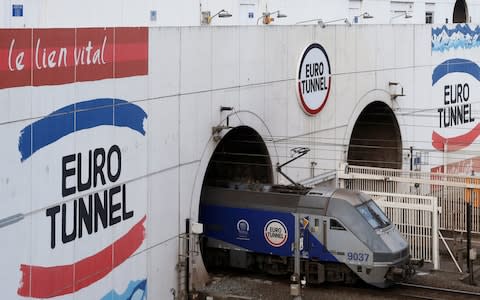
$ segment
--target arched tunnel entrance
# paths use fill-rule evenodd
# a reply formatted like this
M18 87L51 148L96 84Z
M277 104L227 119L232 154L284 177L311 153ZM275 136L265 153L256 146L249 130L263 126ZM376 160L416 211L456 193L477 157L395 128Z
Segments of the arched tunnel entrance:
M377 101L371 103L362 111L355 124L352 133L349 146L347 159L349 164L354 165L375 167L400 169L402 166L402 144L401 135L398 123L392 109L382 102Z
M228 182L257 183L273 183L273 174L271 160L266 146L261 136L252 128L245 126L240 126L233 129L225 135L216 148L208 165L203 184L203 186L210 185L216 185Z
M203 214L210 213L202 210L202 204L205 200L207 187L224 186L232 184L251 184L264 183L269 184L273 183L273 171L270 156L266 145L261 136L253 129L247 126L240 126L233 129L226 134L216 147L212 156L208 164L202 187L200 198L199 221L202 222ZM228 258L223 250L216 247L207 247L208 242L208 238L202 238L200 248L203 261L207 271L211 271L219 261L222 262ZM234 199L225 199L226 202L235 201ZM216 230L211 228L205 228L208 230Z

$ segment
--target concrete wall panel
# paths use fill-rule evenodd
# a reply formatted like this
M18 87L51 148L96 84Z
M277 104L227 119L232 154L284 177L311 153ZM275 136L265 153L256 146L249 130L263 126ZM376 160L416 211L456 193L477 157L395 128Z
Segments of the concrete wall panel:
M211 74L212 68L212 31L206 29L201 27L188 27L181 30L181 41L180 76L181 80L180 85L180 94L205 91L211 90L212 85L212 78Z

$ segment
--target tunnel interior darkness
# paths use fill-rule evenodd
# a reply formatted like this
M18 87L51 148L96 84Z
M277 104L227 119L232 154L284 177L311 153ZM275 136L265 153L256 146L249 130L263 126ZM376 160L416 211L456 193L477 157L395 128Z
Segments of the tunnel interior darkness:
M401 135L398 123L392 110L385 103L376 101L369 104L362 112L358 118L354 126L351 137L348 152L348 163L352 165L399 169L402 167L402 144Z
M465 0L457 0L454 7L453 16L453 23L466 23L468 22L467 18L468 14L467 4L466 4Z
M203 185L208 185L212 186L222 184L226 182L259 183L273 183L273 176L271 160L266 146L261 136L253 129L247 126L239 126L228 132L219 143L216 148L208 165Z

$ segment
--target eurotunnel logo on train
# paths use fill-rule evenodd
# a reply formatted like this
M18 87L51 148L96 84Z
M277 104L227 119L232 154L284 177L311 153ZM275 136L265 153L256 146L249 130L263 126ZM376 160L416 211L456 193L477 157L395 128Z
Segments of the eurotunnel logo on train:
M283 246L286 242L288 238L288 232L287 228L283 222L277 219L273 219L269 221L265 224L264 231L264 236L267 243L274 247L279 247Z
M297 95L300 105L306 114L313 116L319 113L325 105L329 96L331 85L331 67L328 56L324 48L319 43L313 43L306 48L303 53L298 66L297 79Z
M244 219L240 219L237 223L237 235L238 233L237 239L240 240L250 240L249 234L250 228L249 222Z
M55 85L112 78L121 78L148 74L148 28L82 28L44 29L0 29L0 40L4 41L0 47L0 89L6 88L28 86Z
M92 255L68 265L45 267L41 266L21 265L22 278L18 294L22 296L38 298L46 298L73 293L100 280L125 261L138 250L145 238L145 229L144 224L146 217L143 212L135 210L135 202L128 198L128 183L122 183L120 179L126 168L121 147L115 143L107 147L93 147L86 151L62 154L58 156L60 163L58 192L62 202L46 208L43 216L47 219L49 239L45 246L54 249L111 227L133 218L139 220L126 233L111 244ZM101 98L80 102L60 108L49 115L32 123L21 130L18 145L21 163L24 163L39 151L47 151L55 143L59 143L63 139L80 131L91 130L101 126L108 126L126 128L142 136L146 135L144 125L147 115L143 109L135 104L119 99ZM51 285L43 285L38 281L31 282L32 278L45 278L55 283ZM78 275L72 283L71 271Z

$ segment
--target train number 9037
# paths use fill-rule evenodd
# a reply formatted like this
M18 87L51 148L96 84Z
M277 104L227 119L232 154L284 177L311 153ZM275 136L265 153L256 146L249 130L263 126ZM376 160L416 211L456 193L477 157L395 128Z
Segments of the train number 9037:
M349 261L353 261L366 262L368 259L369 255L370 254L366 253L348 252L347 254L347 258Z

